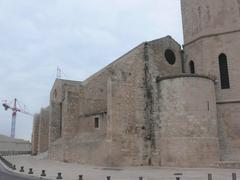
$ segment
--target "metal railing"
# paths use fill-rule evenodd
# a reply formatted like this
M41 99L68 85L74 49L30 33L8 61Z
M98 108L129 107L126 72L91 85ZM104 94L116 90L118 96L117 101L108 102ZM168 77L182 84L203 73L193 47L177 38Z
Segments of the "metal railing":
M0 155L3 156L20 155L24 155L31 154L31 151L0 151Z

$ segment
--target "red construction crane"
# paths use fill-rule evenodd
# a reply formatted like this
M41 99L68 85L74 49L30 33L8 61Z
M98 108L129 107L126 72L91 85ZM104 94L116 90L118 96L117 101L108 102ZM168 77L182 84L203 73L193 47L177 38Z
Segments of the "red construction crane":
M4 103L2 104L5 110L8 111L6 110L11 109L12 111L12 116L11 131L11 137L14 138L15 138L15 134L16 120L17 112L22 112L20 113L26 114L32 116L33 116L32 114L25 111L26 110L19 107L18 109L17 105L17 101L18 102L16 98L15 97L14 102L12 107L9 103L6 102L8 101L4 101Z

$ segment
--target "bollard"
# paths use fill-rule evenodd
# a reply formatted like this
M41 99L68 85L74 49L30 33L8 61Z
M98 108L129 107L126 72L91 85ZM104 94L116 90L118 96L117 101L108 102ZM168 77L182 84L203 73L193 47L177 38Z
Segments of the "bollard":
M13 165L12 168L14 170L16 170L16 165Z
M139 180L143 180L143 177L141 176L140 175Z
M29 170L28 174L33 174L33 169L31 168L29 168Z
M237 180L237 178L236 173L232 173L232 180Z
M21 166L20 168L20 172L24 172L24 166Z
M212 180L212 174L208 174L208 180Z
M107 176L107 180L110 180L111 178L111 176Z
M55 179L63 179L61 173L62 172L58 172L57 178Z
M41 176L46 176L45 170L42 170Z
M180 180L180 176L184 175L181 173L174 173L175 177L176 175L176 180Z
M83 180L83 175L79 175L79 180Z

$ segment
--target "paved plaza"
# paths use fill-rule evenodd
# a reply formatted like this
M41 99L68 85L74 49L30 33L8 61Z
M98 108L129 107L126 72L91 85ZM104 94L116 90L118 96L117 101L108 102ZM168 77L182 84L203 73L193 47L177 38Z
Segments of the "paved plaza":
M213 180L232 180L232 173L236 173L240 175L240 169L229 169L207 168L171 168L149 167L99 167L95 166L83 165L71 163L66 163L44 159L43 156L38 156L34 157L27 155L23 155L19 156L9 156L5 158L17 166L17 172L19 173L20 166L24 166L25 172L21 174L28 174L29 168L33 168L34 176L40 176L42 170L46 170L46 178L51 179L56 179L58 172L61 172L63 179L68 180L79 180L79 175L83 175L83 180L105 180L107 176L111 176L111 180L138 180L141 175L144 180L175 180L176 178L175 173L182 173L180 180L208 180L208 174L211 173L213 177Z

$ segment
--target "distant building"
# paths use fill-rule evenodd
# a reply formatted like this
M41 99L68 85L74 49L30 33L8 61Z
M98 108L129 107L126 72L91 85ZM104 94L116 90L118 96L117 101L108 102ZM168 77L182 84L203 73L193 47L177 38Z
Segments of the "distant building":
M49 111L49 126L45 122L43 128L33 128L33 137L39 136L39 140L43 136L49 140L48 148L49 158L69 162L75 162L102 165L146 165L192 167L224 166L226 161L229 166L240 166L240 106L240 50L240 0L181 0L183 21L184 41L183 49L176 41L169 36L141 44L83 82L56 79L51 92ZM33 147L41 144L33 139ZM47 130L49 127L49 134L43 133L40 129ZM43 150L47 147L45 142Z
M27 141L20 139L16 139L2 135L0 135L0 155L11 155L26 154L30 154L31 152L31 143L28 141Z

